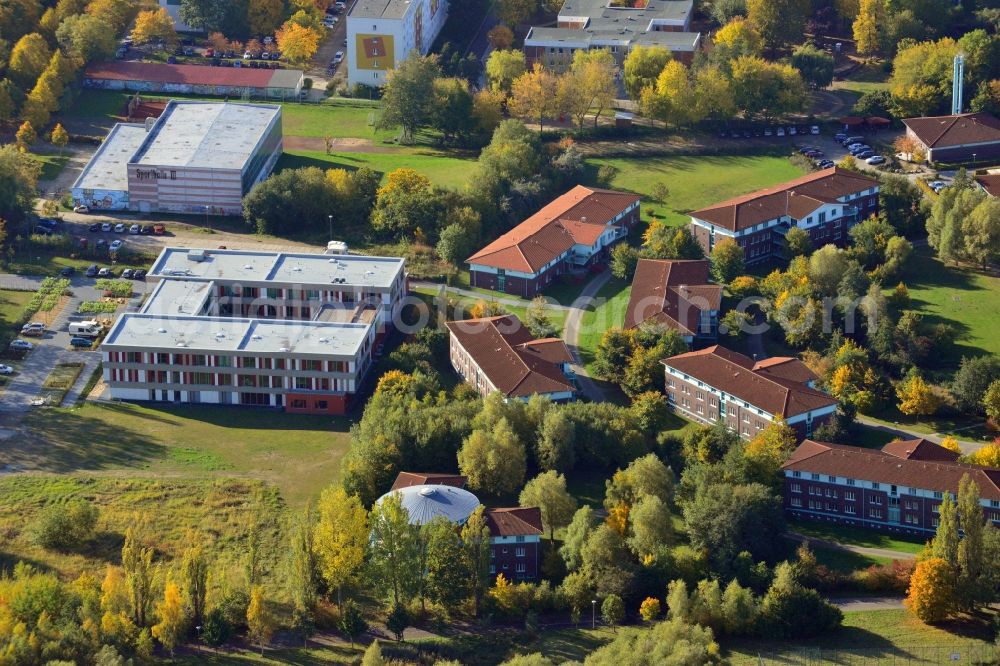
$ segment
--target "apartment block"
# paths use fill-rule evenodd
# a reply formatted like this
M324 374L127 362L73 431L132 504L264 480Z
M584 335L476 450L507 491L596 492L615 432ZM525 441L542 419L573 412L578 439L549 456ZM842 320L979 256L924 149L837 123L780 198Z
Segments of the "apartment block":
M290 412L345 413L362 383L385 334L389 332L407 287L404 259L339 255L271 253L228 250L200 250L165 247L146 277L156 285L139 312L120 315L100 347L104 358L104 377L112 396L117 399L278 407Z

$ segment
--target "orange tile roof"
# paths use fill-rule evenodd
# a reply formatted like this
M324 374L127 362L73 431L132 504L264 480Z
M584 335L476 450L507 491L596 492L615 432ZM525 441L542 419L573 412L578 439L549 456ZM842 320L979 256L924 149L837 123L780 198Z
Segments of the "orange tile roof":
M771 357L771 358L759 361L754 365L753 370L759 373L801 383L805 383L819 379L818 375L801 361L791 357Z
M701 350L689 352L664 359L662 363L769 413L785 418L837 404L836 399L803 383L784 378L771 372L756 370L754 362L750 358L719 345L715 345Z
M932 491L957 493L961 478L967 474L979 487L981 498L991 500L1000 500L1000 470L953 462L901 458L886 452L858 447L818 442L806 439L802 442L782 468L804 472L864 480Z
M922 438L910 440L896 440L885 445L881 450L886 453L900 458L916 460L955 462L960 458L959 454Z
M543 531L540 507L514 507L512 508L494 508L486 509L484 516L491 535L495 537L506 536L518 536L541 535Z
M1000 173L989 173L991 174L976 176L975 181L981 186L986 193L994 197L1000 197Z
M690 216L733 231L742 230L787 214L797 219L805 217L824 204L835 203L841 197L879 185L876 179L836 167L830 167L769 188L726 200L700 210L691 212Z
M634 194L577 186L549 203L533 215L467 259L468 263L527 273L535 273L577 244L593 245L614 218L641 198Z
M625 318L625 328L633 328L649 321L675 329L684 335L697 335L702 310L699 305L706 305L707 310L718 310L720 306L722 286L708 283L709 265L708 260L662 260L640 259L634 276Z
M903 123L929 148L942 148L983 143L1000 142L1000 120L988 113L976 113L929 117L922 117L903 119Z
M538 393L574 392L575 388L558 365L572 358L563 341L556 339L535 340L514 314L493 317L447 322L446 326L494 386L507 397L523 397Z
M447 485L460 488L464 488L466 481L466 477L458 474L438 473L422 473L401 471L398 474L390 490L396 490L417 485Z

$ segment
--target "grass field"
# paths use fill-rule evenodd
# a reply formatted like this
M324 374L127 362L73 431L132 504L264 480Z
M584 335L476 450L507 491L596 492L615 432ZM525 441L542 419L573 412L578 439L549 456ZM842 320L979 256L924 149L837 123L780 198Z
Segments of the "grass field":
M616 278L612 278L597 292L594 305L588 306L580 322L579 348L582 362L591 374L595 350L604 332L609 328L622 326L631 289L630 284Z
M500 298L504 296L496 292L484 291L482 299L460 296L450 296L454 301L468 310L476 305L480 299L488 302L494 298ZM421 297L428 305L436 310L435 300L438 294L437 289L430 287L416 287L410 290ZM565 322L566 314L565 310L551 308L546 310L550 321L561 332ZM522 322L526 322L526 314L529 303L525 302L524 306L516 305L501 304L505 311L517 316Z
M799 520L789 522L789 530L803 535L850 545L898 551L905 553L916 554L920 553L924 545L924 541L916 537L891 536L873 531L841 525Z
M58 363L43 382L40 396L46 399L47 404L58 406L62 402L66 394L73 386L83 369L84 363Z
M865 93L889 89L888 79L890 74L880 66L874 63L865 65L852 73L848 79L833 82L831 88L835 90L844 90L852 92L860 96Z
M0 327L4 327L11 326L18 318L32 296L34 292L26 291L0 290Z
M680 225L689 221L686 213L720 201L798 177L803 174L786 156L770 155L751 155L747 156L692 156L589 159L586 163L594 176L600 165L608 164L618 170L610 184L612 188L642 194L644 217L653 216L665 219L669 224ZM670 189L666 203L653 201L651 192L657 183L664 183Z
M297 507L316 497L321 489L339 478L340 462L349 445L349 419L325 416L289 415L268 410L188 405L180 408L166 406L158 408L128 404L88 404L81 408L49 410L30 414L24 421L25 438L10 439L0 453L0 467L7 463L23 470L61 473L92 472L113 476L155 475L159 478L202 479L233 475L275 484L288 504Z
M908 264L904 280L910 295L911 307L923 314L923 321L928 324L946 323L956 328L958 333L954 351L946 360L956 366L961 356L991 354L1000 354L1000 336L996 336L996 316L1000 309L1000 278L967 266L957 268L946 265L933 256L933 250L927 246L916 249Z
M831 570L849 574L855 571L862 570L874 565L887 565L891 563L891 558L866 555L834 548L814 547L812 549L818 564L825 566Z
M366 166L383 175L398 168L412 168L424 175L434 184L447 187L460 188L465 184L475 163L473 159L461 158L427 149L414 149L410 148L387 153L349 152L334 152L328 155L320 151L305 151L293 150L285 151L278 163L276 170L314 166L325 169L336 168L343 168L351 171Z
M65 167L69 160L69 156L51 155L44 155L32 154L32 157L41 164L41 172L39 176L39 180L44 181L50 181L55 179Z

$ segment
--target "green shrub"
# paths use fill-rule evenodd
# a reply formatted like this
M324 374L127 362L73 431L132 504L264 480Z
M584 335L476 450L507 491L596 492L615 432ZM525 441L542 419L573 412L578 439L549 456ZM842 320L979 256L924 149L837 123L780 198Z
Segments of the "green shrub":
M106 292L110 292L113 296L126 298L131 296L133 292L133 287L131 282L127 280L119 280L102 278L95 281L95 287L99 290Z
M98 517L98 509L85 500L74 500L66 504L55 504L47 506L39 515L33 527L33 539L36 544L47 549L67 551L78 548L84 543L92 538Z

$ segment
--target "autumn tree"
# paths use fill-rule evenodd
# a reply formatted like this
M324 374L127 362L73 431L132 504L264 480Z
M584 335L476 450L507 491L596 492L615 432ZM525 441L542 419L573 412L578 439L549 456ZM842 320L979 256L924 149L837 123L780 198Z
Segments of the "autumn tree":
M857 52L862 55L870 55L880 52L884 46L886 22L885 11L885 4L883 0L860 0L856 17L853 23L853 34L856 44Z
M156 10L141 11L136 17L132 33L133 40L137 44L144 44L161 41L171 46L177 42L177 36L173 21L165 7L161 7Z
M274 34L283 58L297 64L304 64L309 62L315 54L318 48L321 36L314 28L306 27L288 21Z
M20 38L11 49L7 67L7 75L21 90L26 90L32 87L50 60L51 52L45 38L37 33L30 33Z
M648 597L642 601L639 610L640 617L646 622L652 622L658 618L659 618L661 611L661 603L656 597Z
M905 605L922 621L928 624L938 623L946 619L951 613L954 606L954 595L955 583L953 570L946 560L939 557L932 557L918 562L911 576Z
M956 41L950 38L944 38L937 41L918 42L913 44L902 45L893 60L893 72L889 82L890 91L902 117L929 115L935 111L944 109L952 87L952 62L960 49Z
M642 45L631 48L623 63L623 84L630 99L638 102L641 94L644 89L655 85L657 79L667 63L672 60L672 55L668 48Z
M940 405L940 398L918 372L913 370L899 384L896 388L896 394L899 399L898 408L901 413L908 415L927 416L935 413Z
M721 67L713 65L707 65L697 69L694 73L694 83L696 102L695 117L701 119L710 119L718 121L730 119L736 112L736 108L733 97L731 81Z
M193 532L187 535L188 546L182 553L180 572L180 590L186 615L193 626L201 626L204 618L208 588L209 568L209 562L200 544L201 537Z
M143 627L147 625L147 621L152 605L152 591L154 571L152 562L153 549L140 544L140 528L136 525L130 525L126 530L121 555L122 565L131 613L131 619L136 626Z
M504 24L511 27L515 27L524 22L533 15L538 9L538 0L500 0L496 8L497 15Z
M527 71L523 51L511 49L498 49L491 52L485 66L485 75L489 85L492 90L503 92L505 96L509 96L515 80Z
M490 536L490 530L485 518L483 507L479 506L473 513L462 527L460 534L462 549L461 565L467 575L466 582L466 592L473 598L475 611L478 615L483 596L489 584L490 575L489 570L491 553Z
M293 517L288 531L289 541L285 556L285 569L286 573L285 584L292 602L292 617L291 628L305 639L312 632L315 625L313 616L318 598L318 560L315 547L315 526L308 508L301 514Z
M338 626L343 633L347 636L353 648L355 639L367 630L367 625L358 606L353 600L350 599L341 604L340 619ZM371 644L377 646L377 640ZM366 661L368 657L367 651L365 655Z
M713 49L712 54L713 62L727 62L742 56L760 56L763 50L764 43L761 35L753 23L743 17L738 17L733 19L719 29L713 37Z
M37 135L30 121L25 120L20 126L15 135L17 147L23 152L27 151L28 147L34 143L37 139Z
M610 106L617 94L617 84L615 80L616 62L608 49L593 49L588 51L580 49L575 52L572 66L567 74L559 78L559 94L563 99L559 105L576 118L578 125L582 128L585 115L593 109L595 127L604 109Z
M745 269L744 256L744 250L734 240L724 239L716 243L711 253L711 269L713 277L719 284L727 284L743 273Z
M438 211L434 199L430 180L424 175L411 168L399 168L387 174L384 184L378 188L375 204L371 217L371 224L376 231L392 235L412 234L417 229L432 229L437 220Z
M696 98L696 92L690 78L688 68L678 61L670 60L657 78L655 86L644 89L640 97L640 107L644 115L661 120L666 125L676 125L683 126L696 122L701 119L698 115L699 108Z
M514 41L514 35L510 28L505 25L499 24L490 29L487 34L487 38L493 51L510 49Z
M810 43L806 43L795 48L792 54L791 61L792 66L799 71L804 81L814 88L824 88L832 84L834 73L834 57Z
M267 602L261 586L255 584L250 592L249 604L246 613L247 635L251 641L258 644L262 656L266 644L270 641L275 629L275 622L267 606Z
M731 64L733 96L736 106L749 116L761 115L766 118L771 118L799 110L803 107L807 96L804 83L798 71L790 65L770 62L754 56L745 56L735 59Z
M115 36L115 31L99 16L88 13L68 16L60 23L55 33L57 42L66 53L73 56L81 62L87 62L112 57L118 45Z
M601 606L601 616L603 621L612 628L612 632L616 631L616 627L624 619L625 611L624 604L621 598L617 595L611 594L604 599Z
M475 429L467 437L458 453L458 462L460 470L468 479L470 487L498 494L512 492L522 485L526 467L526 455L524 446L504 416L491 430Z
M540 474L526 484L519 496L519 506L532 507L536 506L540 508L544 528L549 531L550 542L554 544L554 534L557 528L568 526L577 508L577 503L575 499L566 489L566 481L564 476L554 471L549 471Z
M814 250L810 234L805 230L797 226L790 228L786 235L786 248L789 259L799 256L809 256Z
M804 23L809 6L804 0L747 0L747 18L760 34L766 46L772 49L780 47L801 36L801 27Z
M320 572L330 589L337 588L338 606L342 601L342 587L356 582L361 571L368 543L367 514L356 495L349 495L340 486L331 486L323 490L317 507L319 516L313 537L313 547L316 553Z
M536 62L532 70L524 73L513 81L511 89L511 97L508 104L508 108L512 114L518 117L538 122L540 131L544 131L544 120L558 114L559 101L558 78L540 64Z
M168 576L164 589L163 600L157 604L156 611L160 621L152 627L152 635L173 655L175 648L183 639L188 626L180 591L178 585Z
M63 150L69 141L69 134L63 127L61 123L57 123L50 133L50 142L59 148L60 157L63 153Z
M983 395L982 405L985 412L989 419L995 423L1000 423L1000 378L990 383Z

